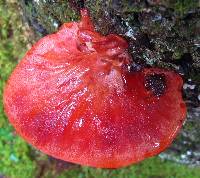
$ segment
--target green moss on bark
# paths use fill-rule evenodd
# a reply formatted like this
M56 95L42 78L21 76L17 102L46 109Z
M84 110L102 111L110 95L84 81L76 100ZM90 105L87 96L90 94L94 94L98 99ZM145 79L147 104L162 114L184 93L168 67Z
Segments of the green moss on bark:
M66 0L65 2L61 1L49 1L49 3L43 0L39 1L28 1L20 0L20 3L23 10L23 12L26 16L26 19L32 28L37 29L34 31L38 34L35 35L40 37L39 38L44 35L57 31L60 25L61 26L64 22L74 21L78 20L79 15L74 9L70 8L69 4Z

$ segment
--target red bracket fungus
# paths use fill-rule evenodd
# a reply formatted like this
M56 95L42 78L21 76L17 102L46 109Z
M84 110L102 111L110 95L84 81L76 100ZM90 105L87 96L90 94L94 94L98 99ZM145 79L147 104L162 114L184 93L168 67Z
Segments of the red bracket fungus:
M130 72L128 69L131 59L127 51L128 45L126 41L118 35L112 34L103 36L96 32L86 10L81 11L82 18L80 22L65 23L57 33L46 36L37 42L27 53L15 69L9 79L5 88L4 95L4 102L5 110L10 122L15 128L18 134L22 136L25 140L41 151L54 157L67 161L84 165L103 168L117 168L126 166L157 154L169 146L182 126L186 113L186 107L183 101L181 92L182 84L182 80L180 76L174 72L156 68L144 69L138 72Z

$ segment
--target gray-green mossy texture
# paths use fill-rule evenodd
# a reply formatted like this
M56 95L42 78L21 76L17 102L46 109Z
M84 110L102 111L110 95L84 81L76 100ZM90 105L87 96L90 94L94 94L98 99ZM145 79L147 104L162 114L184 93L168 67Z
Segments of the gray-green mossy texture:
M23 10L25 19L34 31L37 39L47 34L54 32L65 22L78 20L80 17L80 8L86 8L90 11L91 17L95 25L96 30L105 35L112 33L118 34L126 38L129 43L129 51L133 58L132 67L133 70L139 70L144 67L153 66L174 70L182 75L184 80L183 93L187 106L188 112L187 119L181 132L171 147L159 156L163 158L174 160L178 162L196 165L200 165L200 77L200 0L145 0L124 0L120 1L116 0L71 0L67 1L57 0L45 0L35 1L21 0L21 6Z

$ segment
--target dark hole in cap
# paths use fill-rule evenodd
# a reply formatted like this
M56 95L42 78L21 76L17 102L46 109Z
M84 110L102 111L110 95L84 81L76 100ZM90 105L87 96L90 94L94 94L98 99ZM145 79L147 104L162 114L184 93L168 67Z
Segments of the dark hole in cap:
M150 74L146 76L145 77L145 88L150 91L156 96L159 97L163 95L165 91L167 86L166 83L166 79L164 74Z

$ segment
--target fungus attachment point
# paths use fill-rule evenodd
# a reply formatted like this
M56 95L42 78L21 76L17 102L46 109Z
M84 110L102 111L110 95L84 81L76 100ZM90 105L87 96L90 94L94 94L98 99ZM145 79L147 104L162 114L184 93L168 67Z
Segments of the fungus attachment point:
M183 123L186 113L186 108L181 95L182 80L180 76L173 72L156 68L144 69L138 72L129 72L126 66L130 65L131 59L127 51L128 45L124 39L117 35L112 34L107 36L103 36L96 32L90 20L86 10L81 10L82 20L78 22L65 23L57 33L46 36L37 42L27 53L15 69L9 79L5 88L4 95L4 101L5 111L11 123L15 128L18 134L35 147L47 154L60 159L78 164L104 168L116 168L125 166L137 162L154 155L158 154L170 145Z

